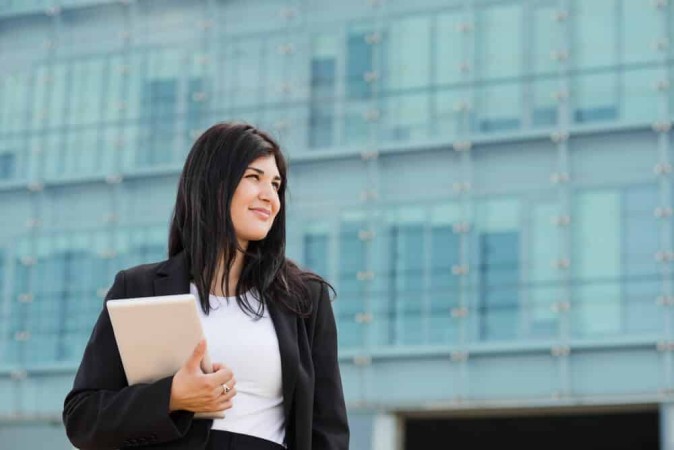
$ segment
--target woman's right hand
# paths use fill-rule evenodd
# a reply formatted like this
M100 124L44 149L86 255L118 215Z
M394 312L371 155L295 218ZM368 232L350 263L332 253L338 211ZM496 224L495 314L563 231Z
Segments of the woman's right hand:
M184 410L195 412L214 412L223 411L232 407L232 399L236 394L235 381L232 371L223 364L213 363L213 373L205 374L201 368L201 362L206 352L206 341L202 338L190 357L173 377L169 407L169 412ZM224 393L223 384L230 388L228 393Z

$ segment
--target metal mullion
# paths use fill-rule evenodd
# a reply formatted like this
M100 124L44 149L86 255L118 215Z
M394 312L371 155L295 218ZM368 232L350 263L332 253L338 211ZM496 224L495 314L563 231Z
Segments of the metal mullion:
M568 99L560 102L557 121L558 127L562 136L557 143L559 184L558 190L559 208L562 215L570 216L571 204L571 191L569 185L569 180L563 177L569 176L568 151L568 129L570 117L569 103ZM559 385L562 395L567 395L571 393L571 370L569 356L557 356L558 363ZM571 328L570 313L559 307L558 311L559 317L558 322L559 326L558 345L565 346L570 338ZM563 268L560 264L560 290L563 294L561 299L555 301L571 302L572 295L571 270L569 266ZM560 227L558 232L559 236L560 257L569 260L571 256L572 237L569 225ZM570 53L572 28L570 24L571 18L566 18L558 28L563 46L562 50ZM561 80L562 92L569 92L570 81L569 76L569 58L559 60L559 75ZM570 10L569 0L560 0L559 5L565 13Z

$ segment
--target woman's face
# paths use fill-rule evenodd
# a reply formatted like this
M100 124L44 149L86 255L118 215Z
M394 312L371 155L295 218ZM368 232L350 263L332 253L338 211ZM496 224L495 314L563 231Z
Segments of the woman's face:
M248 241L255 241L264 239L271 228L274 220L281 207L278 191L281 184L281 179L273 154L256 159L249 164L233 195L231 205L231 216L237 238L241 246L247 248Z

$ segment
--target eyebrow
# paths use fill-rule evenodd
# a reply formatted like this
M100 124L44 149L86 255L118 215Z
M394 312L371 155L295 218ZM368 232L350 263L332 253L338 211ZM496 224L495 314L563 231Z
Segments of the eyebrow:
M258 168L252 167L253 166L248 166L247 168L255 171L262 175L264 175L264 171ZM282 181L281 177L280 176L276 176L275 175L274 180Z

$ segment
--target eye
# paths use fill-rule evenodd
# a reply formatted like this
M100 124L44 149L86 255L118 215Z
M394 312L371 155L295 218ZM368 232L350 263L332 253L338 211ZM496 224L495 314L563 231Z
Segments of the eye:
M250 174L245 177L247 178L252 178L250 177L257 179L255 180L259 180L259 175L257 174Z
M276 182L277 183L273 183L274 188L275 186L276 191L280 190L280 183Z

